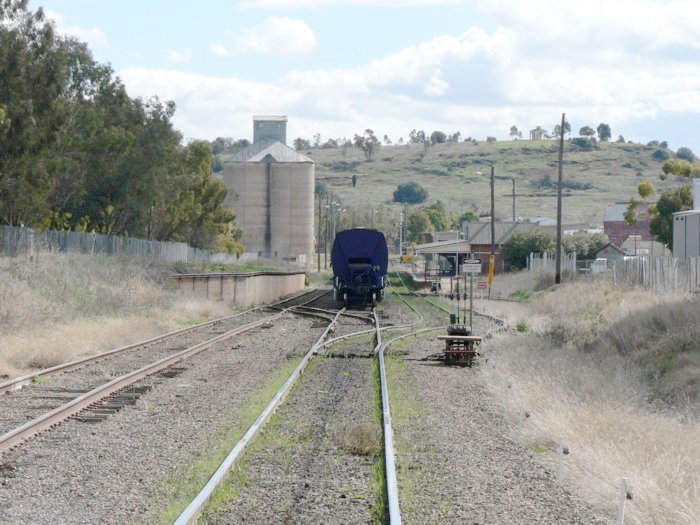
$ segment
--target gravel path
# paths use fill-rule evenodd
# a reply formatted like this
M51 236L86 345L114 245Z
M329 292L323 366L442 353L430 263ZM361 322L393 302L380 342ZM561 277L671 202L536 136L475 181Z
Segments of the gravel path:
M405 523L487 523L491 524L574 523L607 523L598 511L589 507L557 481L556 475L550 472L538 462L533 452L509 438L509 431L501 408L497 406L481 382L478 368L447 367L440 363L419 361L423 357L440 352L443 344L431 337L413 341L401 347L409 355L389 359L389 381L393 388L392 411L396 443L401 509ZM483 333L495 327L494 323L482 317L475 317L475 333ZM484 350L488 350L489 340L484 342Z
M162 495L165 481L181 472L181 465L190 464L204 445L223 429L234 428L253 395L270 382L280 368L297 362L324 330L316 320L286 316L271 329L260 329L218 345L217 350L206 351L161 374L139 384L145 391L135 402L98 423L75 420L63 424L0 460L0 523L149 523L157 521L149 511Z

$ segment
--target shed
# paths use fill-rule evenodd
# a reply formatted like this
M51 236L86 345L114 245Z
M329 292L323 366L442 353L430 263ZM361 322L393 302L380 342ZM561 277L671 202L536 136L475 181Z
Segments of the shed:
M611 242L598 249L595 253L596 258L604 258L608 260L608 261L621 260L625 257L631 255L623 249Z

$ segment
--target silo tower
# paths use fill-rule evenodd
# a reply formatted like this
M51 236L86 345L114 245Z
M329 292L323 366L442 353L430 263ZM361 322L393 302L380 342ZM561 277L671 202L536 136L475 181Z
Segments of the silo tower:
M286 145L286 116L254 116L253 120L254 128L254 140L252 145L236 154L224 163L224 183L230 191L226 202L237 213L237 222L243 231L243 241L246 253L264 257L275 258L305 263L312 260L314 246L313 242L315 169L314 162Z

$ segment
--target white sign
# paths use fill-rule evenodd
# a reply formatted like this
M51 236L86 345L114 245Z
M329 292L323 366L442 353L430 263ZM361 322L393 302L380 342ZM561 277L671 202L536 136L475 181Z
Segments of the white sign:
M461 274L477 274L481 273L481 260L470 260L461 265Z

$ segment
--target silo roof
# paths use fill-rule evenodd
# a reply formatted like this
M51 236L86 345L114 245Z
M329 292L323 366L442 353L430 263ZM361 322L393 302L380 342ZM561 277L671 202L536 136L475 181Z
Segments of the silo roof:
M228 159L226 162L268 162L268 156L277 162L294 163L313 163L313 160L301 154L294 149L280 142L273 139L263 139L240 151Z

